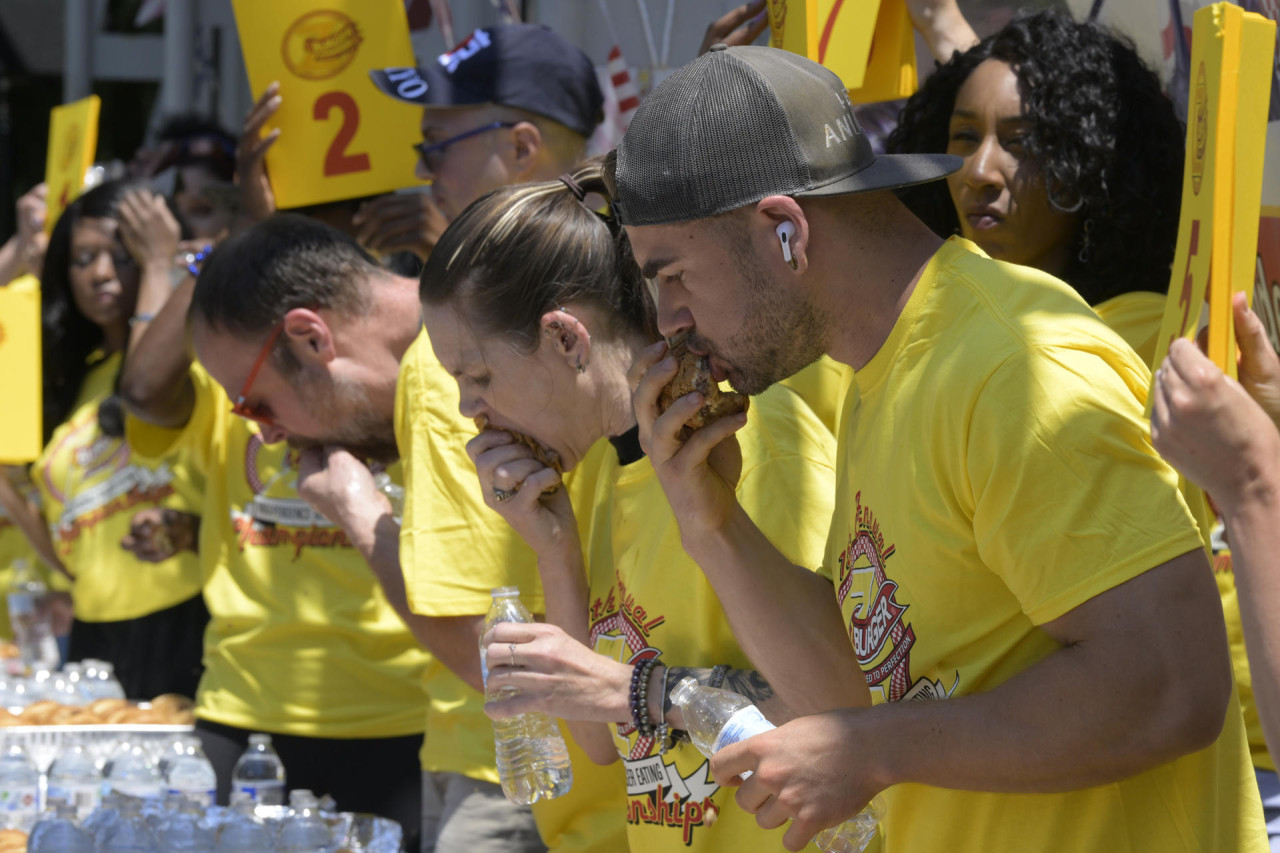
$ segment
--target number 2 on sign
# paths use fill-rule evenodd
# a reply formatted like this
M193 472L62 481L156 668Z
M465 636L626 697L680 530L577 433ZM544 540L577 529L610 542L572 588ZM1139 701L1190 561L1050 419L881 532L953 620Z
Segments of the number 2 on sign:
M359 108L353 97L346 92L332 91L320 95L315 102L313 110L313 118L320 122L326 120L334 108L342 113L342 122L326 154L324 164L324 176L329 177L370 170L371 166L368 153L350 153L346 150L359 128Z
M1198 253L1198 249L1200 226L1200 220L1196 219L1191 221L1191 226L1187 264L1181 289L1179 293L1179 303L1183 310L1182 321L1173 338L1169 342L1170 346L1177 337L1185 335L1191 308L1191 298L1193 279L1191 268L1192 260Z

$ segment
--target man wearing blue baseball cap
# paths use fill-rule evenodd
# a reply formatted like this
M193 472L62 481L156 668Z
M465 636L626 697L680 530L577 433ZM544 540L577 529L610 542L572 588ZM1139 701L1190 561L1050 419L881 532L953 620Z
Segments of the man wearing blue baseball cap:
M450 221L476 198L499 186L556 178L585 156L586 141L602 117L603 99L591 60L577 47L544 26L511 23L475 30L464 42L425 68L387 68L370 72L375 84L390 97L424 107L417 176L432 181L433 200Z

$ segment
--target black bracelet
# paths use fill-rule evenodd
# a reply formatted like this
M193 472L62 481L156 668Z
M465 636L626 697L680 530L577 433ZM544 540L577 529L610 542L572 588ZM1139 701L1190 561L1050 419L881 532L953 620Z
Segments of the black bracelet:
M647 701L648 683L652 670L660 662L658 656L636 661L633 666L630 694L630 708L635 729L641 737L652 737L655 731L655 726L650 722Z
M708 682L708 686L716 689L720 689L730 669L729 665L716 665L713 669Z

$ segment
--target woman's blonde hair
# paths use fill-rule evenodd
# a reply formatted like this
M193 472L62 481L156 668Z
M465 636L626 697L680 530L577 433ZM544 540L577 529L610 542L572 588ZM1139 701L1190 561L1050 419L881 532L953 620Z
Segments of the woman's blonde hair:
M590 193L609 199L601 174L602 162L599 157L581 164L560 180L499 188L476 200L448 227L432 251L420 280L420 300L429 306L449 303L482 334L504 336L520 349L529 353L538 347L540 320L544 312L570 303L592 305L604 314L608 323L600 333L610 338L638 332L654 340L658 337L645 294L645 286L624 232L609 213L592 210L582 200Z

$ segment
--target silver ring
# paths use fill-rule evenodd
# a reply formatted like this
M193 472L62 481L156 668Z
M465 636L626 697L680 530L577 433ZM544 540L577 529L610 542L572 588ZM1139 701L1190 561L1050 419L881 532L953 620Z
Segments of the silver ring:
M505 490L494 486L492 492L496 502L501 503L511 499L517 494L518 489Z
M509 643L509 648L511 660L510 661L510 665L513 669L517 666L515 658L516 644L514 643Z

